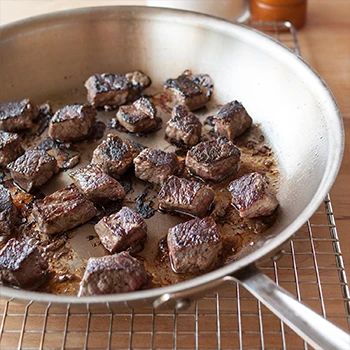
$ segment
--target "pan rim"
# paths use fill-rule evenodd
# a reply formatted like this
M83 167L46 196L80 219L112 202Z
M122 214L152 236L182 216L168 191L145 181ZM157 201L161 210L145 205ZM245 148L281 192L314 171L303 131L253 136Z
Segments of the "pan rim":
M309 203L295 220L265 244L252 252L234 262L213 271L186 281L168 286L128 293L82 297L61 295L17 289L1 285L0 296L10 298L29 300L43 302L82 304L122 302L130 302L145 299L153 299L165 294L176 294L197 287L202 287L211 282L219 280L252 264L277 249L284 243L308 220L321 204L334 182L339 170L344 150L344 129L341 115L333 94L320 76L307 62L277 41L267 35L249 27L212 16L184 10L141 6L93 6L50 13L29 18L1 26L2 37L0 43L7 37L26 28L26 26L41 25L48 21L55 23L70 16L74 17L88 15L94 12L122 12L131 13L138 18L143 16L150 17L155 16L167 21L169 16L191 25L201 25L218 33L225 33L233 37L236 35L249 41L254 41L256 46L260 49L264 46L282 56L289 62L290 66L305 73L307 78L317 84L327 107L327 112L331 119L332 130L327 131L334 136L327 141L334 142L327 160L326 169L320 184Z

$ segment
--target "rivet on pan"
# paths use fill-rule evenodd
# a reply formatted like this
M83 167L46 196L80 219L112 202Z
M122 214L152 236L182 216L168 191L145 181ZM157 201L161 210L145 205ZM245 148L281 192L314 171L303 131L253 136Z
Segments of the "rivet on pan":
M186 309L190 307L191 303L191 300L186 298L179 298L181 299L177 299L175 304L175 308L177 311L181 311Z
M282 250L280 251L273 256L272 259L273 261L277 261L283 257L284 254L285 256L285 250Z

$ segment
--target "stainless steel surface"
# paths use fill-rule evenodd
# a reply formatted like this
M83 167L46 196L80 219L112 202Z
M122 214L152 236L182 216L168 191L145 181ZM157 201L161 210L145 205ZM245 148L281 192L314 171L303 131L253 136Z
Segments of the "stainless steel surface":
M156 310L149 308L126 308L115 310L107 305L103 306L64 305L50 304L46 305L36 302L19 303L14 300L0 299L0 348L9 350L16 349L114 349L204 349L208 350L265 349L278 349L303 350L311 348L285 324L276 317L241 286L235 285L207 295L193 304L189 309L183 311L163 310ZM342 260L341 243L338 238L331 202L327 196L326 201L290 242L283 247L283 251L278 260L268 260L258 266L277 283L332 322L345 329L350 329L350 297L345 268Z
M260 241L252 252L234 263L195 279L165 288L112 296L81 298L48 295L3 288L2 294L44 301L67 302L122 302L143 299L153 299L162 294L177 292L221 278L254 262L278 247L290 237L315 211L335 179L341 159L343 146L343 135L341 119L336 105L330 93L317 75L299 58L270 39L247 28L202 15L174 10L143 8L107 8L84 9L45 16L3 27L0 45L0 73L3 83L0 93L0 100L12 99L27 96L40 100L82 87L85 78L96 71L126 71L140 68L151 75L155 86L159 86L166 77L175 76L187 67L199 72L210 72L216 84L215 97L220 103L235 98L242 101L256 122L260 124L278 157L282 178L278 196L282 209L278 222L274 226L268 238Z
M216 83L216 98L220 103L235 98L242 101L264 131L278 157L282 175L279 197L282 208L282 214L267 239L263 239L256 244L253 251L235 262L215 271L195 279L164 288L126 294L83 298L60 296L2 288L1 295L24 299L31 299L45 302L123 304L133 305L141 300L145 302L153 300L166 293L182 297L186 291L195 288L200 293L206 290L206 286L258 260L284 243L314 212L333 183L340 163L343 146L342 124L336 104L324 84L310 68L298 58L271 40L246 28L201 15L177 11L139 8L94 8L52 15L6 27L2 31L0 58L0 74L8 85L4 84L0 96L2 100L18 98L24 95L39 99L62 93L81 86L85 77L97 71L127 71L133 69L142 69L151 75L155 85L159 85L166 77L176 75L187 67L199 72L209 72ZM19 76L22 84L16 84Z

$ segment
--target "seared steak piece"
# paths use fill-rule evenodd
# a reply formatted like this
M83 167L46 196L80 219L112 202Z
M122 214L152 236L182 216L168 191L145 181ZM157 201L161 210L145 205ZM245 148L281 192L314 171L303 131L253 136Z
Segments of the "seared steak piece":
M111 253L119 252L125 250L129 250L133 252L137 252L143 249L144 243L147 237L147 226L142 216L131 209L127 207L124 207L118 212L103 218L95 225L95 229L104 247Z
M233 101L224 105L214 117L213 120L215 130L218 135L226 137L230 140L233 140L237 137L244 133L247 129L251 127L252 123L252 118L248 114L242 104L237 101Z
M151 84L151 79L143 73L139 71L135 71L124 75L108 73L96 74L88 78L88 80L84 83L87 90L87 99L90 104L96 107L102 107L106 106L115 107L122 105L129 101L132 101L140 95L143 90Z
M0 131L0 167L6 167L9 163L13 161L18 157L24 152L22 147L21 145L21 141L20 137L16 134L3 131Z
M161 118L157 117L157 112L156 108L149 98L141 97L132 104L131 105L121 106L118 111L116 116L120 124L126 129L130 132L135 133L144 133L148 132L153 131L158 128L161 122Z
M231 175L236 173L238 169L240 157L240 150L230 141L223 137L219 137L218 139L202 142L193 147L190 151L187 152L185 163L187 167L193 174L197 175L206 180L210 180L218 182Z
M187 146L191 146L196 145L199 141L201 136L202 126L198 118L192 113L189 110L185 105L176 105L173 109L171 119L167 123L165 131L166 135L170 141L176 144L183 144Z
M170 176L166 182L163 185L158 194L159 205L159 209L166 211L173 211L188 214L192 216L197 216L202 217L206 215L210 209L214 199L214 191L209 187L199 182L185 179L174 176Z
M31 103L29 99L24 99L20 101L0 103L0 129L7 131L18 131L22 130L29 129L33 126L33 120L37 117L38 111L36 106Z
M232 205L237 208L241 217L253 218L256 217L270 215L278 207L278 202L275 195L270 190L266 177L258 173L255 172L247 174L233 181L229 184L228 189L232 196Z
M18 222L18 211L14 204L13 205L12 199L10 193L7 188L0 184L0 240L8 237L12 234L16 232L16 226Z
M78 296L86 296L130 292L142 289L146 287L150 284L150 277L146 271L142 262L133 257L127 252L120 252L122 253L96 258L91 258L88 260L86 269L82 280L80 284L80 288Z
M179 169L179 163L175 154L167 152L157 149L151 149L149 148L144 150L134 159L135 169L135 175L142 180L157 184L162 184L169 176L177 173Z
M197 218L175 226L168 231L167 239L171 264L173 270L177 273L193 273L208 270L214 267L217 262L222 249L222 239L218 227L215 222L210 216L202 219Z
M167 90L171 91L175 98L177 102L181 104L185 104L190 110L195 110L200 108L204 106L210 100L213 90L213 84L212 80L209 75L205 74L200 74L194 75L190 70L186 70L179 76L175 79L167 79L163 87Z
M49 129L48 133L50 137L56 140L63 142L71 142L80 140L86 137L90 134L92 127L95 122L96 112L91 106L79 104L71 104L73 105L68 105L58 110L54 115L51 120L49 125Z
M92 202L86 199L83 194L82 195L74 184L46 196L44 199L36 201L33 208L33 214L40 230L44 233L49 235L63 232L85 223L96 215L96 210Z
M44 184L58 171L57 162L55 159L46 152L42 150L32 149L34 150L28 150L21 156L15 161L9 164L8 168L15 183L23 189L29 193L33 188L36 188Z
M32 239L19 241L13 238L12 237L0 251L0 283L22 288L35 289L39 287L46 279L48 275L48 264L44 257L41 254L40 250Z
M92 159L91 163L100 166L103 171L114 177L118 177L126 172L133 164L133 159L138 155L139 151L130 141L121 139L116 135L109 134L105 140L94 150Z
M74 183L83 194L90 200L94 202L109 201L114 201L122 199L125 197L125 192L123 186L115 179L103 172L99 166L94 165L90 165L79 169L69 174L72 179L73 179Z

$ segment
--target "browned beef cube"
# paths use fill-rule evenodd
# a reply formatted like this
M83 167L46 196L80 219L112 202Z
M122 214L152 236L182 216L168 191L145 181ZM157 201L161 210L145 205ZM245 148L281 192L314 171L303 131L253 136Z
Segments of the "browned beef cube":
M210 180L218 182L231 175L236 173L238 169L240 157L240 151L232 142L220 136L218 139L202 142L193 147L190 151L187 152L186 159L186 165L193 174L197 175L206 180Z
M85 223L96 215L96 210L92 202L86 199L84 195L80 193L75 185L71 185L46 196L44 199L36 201L33 208L33 214L38 225L39 230L49 235L63 232Z
M14 102L0 103L0 129L7 131L18 131L22 130L29 129L33 126L33 120L37 117L38 111L36 106L31 103L29 99L22 99L24 100Z
M151 84L151 81L149 77L140 71L135 71L125 75L108 73L96 74L88 78L88 80L84 83L88 93L87 96L88 102L95 107L100 107L107 106L114 107L119 106L133 100L139 96L141 92Z
M24 152L21 143L20 137L16 134L3 131L0 131L0 167L6 167L9 163L13 161L18 157Z
M119 252L125 250L129 250L133 252L137 252L143 249L144 243L147 237L147 226L142 216L131 209L127 207L124 207L118 212L103 218L95 225L95 229L104 247L111 253Z
M63 142L71 142L81 140L87 137L90 133L93 126L95 122L96 112L91 106L79 104L71 104L73 105L68 105L58 110L54 115L50 122L48 132L50 137L56 140Z
M13 238L12 237L0 251L0 281L1 283L21 288L34 289L38 288L46 279L48 275L48 264L44 257L41 254L41 252L33 239L19 241Z
M146 271L142 262L133 257L127 252L120 252L122 253L96 258L91 258L88 260L86 269L82 280L80 284L80 288L78 296L84 296L130 292L146 288L150 285L150 277Z
M16 226L18 223L18 214L19 214L17 209L13 203L10 193L7 188L0 184L0 240L5 239L16 232Z
M110 175L114 177L118 177L124 174L133 164L133 160L139 152L133 145L130 141L121 139L116 135L109 134L105 140L94 150L92 159L91 163L100 166L103 171Z
M132 104L120 107L116 115L119 122L122 126L130 132L135 133L144 133L153 131L157 129L161 123L161 119L157 117L157 112L156 108L149 98L141 97Z
M170 176L166 182L163 185L158 195L159 205L159 209L166 211L173 211L201 217L205 216L211 208L214 198L214 191L209 187L199 182L185 179L174 176Z
M176 105L172 111L172 115L171 119L167 123L165 133L169 140L177 144L182 144L188 146L192 146L198 143L200 139L202 130L202 126L198 118L192 113L188 109L185 105Z
M151 149L149 148L144 150L134 159L135 169L135 175L142 180L157 184L163 183L169 176L177 173L179 169L179 163L175 154L167 152L157 149Z
M115 179L103 172L99 166L93 165L89 165L84 168L81 168L75 171L70 174L75 184L82 193L90 200L94 202L109 201L116 201L125 198L125 192L123 186Z
M170 229L168 233L167 240L169 249L169 253L172 269L177 273L185 273L187 272L194 273L211 269L216 265L222 249L222 241L219 229L214 220L210 216L202 219L197 218L177 225Z
M239 216L250 218L269 215L277 208L278 204L276 197L269 188L269 186L266 177L258 173L255 172L247 174L233 181L229 184L228 189L232 196L232 205L239 210Z
M8 168L15 183L28 192L46 183L58 170L57 163L55 159L46 152L42 150L32 149L34 150L29 150L15 161L9 164Z
M237 101L232 101L232 102L225 104L214 117L213 121L215 129L218 135L226 137L231 140L233 140L244 132L251 127L252 123L252 118L248 114L242 104Z
M199 74L195 75L189 70L187 70L175 79L167 79L164 85L164 88L172 92L177 102L181 104L185 104L190 110L195 110L200 108L204 106L210 100L213 90L213 84L212 80L209 75L205 74Z

